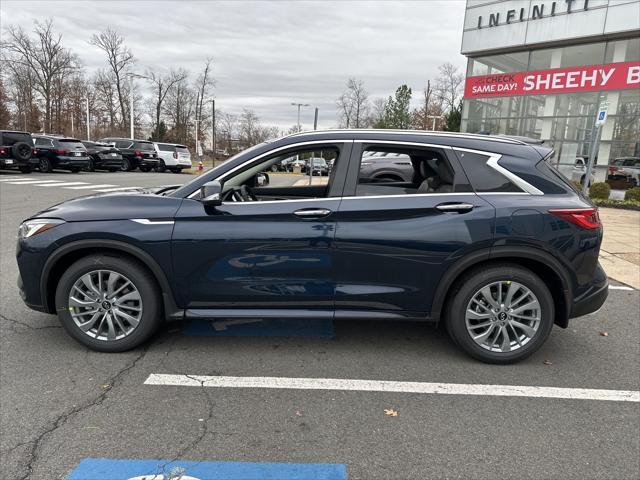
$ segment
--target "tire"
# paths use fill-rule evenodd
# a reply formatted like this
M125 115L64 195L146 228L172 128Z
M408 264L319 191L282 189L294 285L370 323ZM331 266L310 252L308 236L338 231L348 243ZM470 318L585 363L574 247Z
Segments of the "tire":
M535 274L529 270L514 264L498 264L469 272L454 288L446 309L445 320L448 333L456 344L470 356L485 363L498 364L508 364L522 360L537 351L547 339L553 326L555 313L553 299L545 283ZM489 285L489 291L497 307L501 307L497 300L498 283L502 288L502 299L505 304L503 309L492 312L475 300L479 299L482 303L486 297L480 291ZM522 311L517 310L525 305L531 305L533 300L537 300L538 307ZM477 341L472 338L471 331L479 338L490 331L481 346L482 338ZM518 318L511 317L510 305L520 314ZM515 288L512 301L506 304L511 288ZM504 331L508 333L509 346L506 346ZM496 350L499 342L503 351L489 350L489 346ZM469 309L476 311L482 318L478 318Z
M79 167L71 167L70 170L70 172L75 173L79 173L80 169Z
M131 171L132 169L132 165L130 160L126 158L123 158L123 162L121 167L121 171Z
M176 174L180 174L182 170L183 169L177 168L171 170L172 172L172 173Z
M13 157L19 161L25 162L31 159L33 152L33 147L28 144L29 143L23 142L16 142L11 148L11 152Z
M38 167L41 172L46 173L50 173L53 171L53 167L51 161L47 158L40 158L38 163Z
M166 171L166 165L164 161L162 160L161 159L158 163L158 166L156 167L156 171L160 173L162 173Z
M87 164L86 171L90 172L94 172L95 170L95 164L93 159L89 159L88 166Z
M127 257L115 255L94 254L80 259L71 265L62 275L56 290L56 310L61 323L65 329L76 341L93 350L105 352L123 352L141 345L153 335L161 323L161 295L155 279L141 264ZM114 339L107 339L109 321L106 310L96 312L84 313L94 306L79 307L70 301L72 289L74 298L89 302L89 297L82 296L74 286L78 281L85 288L81 278L87 275L93 280L94 287L98 290L97 271L102 271L102 292L106 293L109 275L120 276L124 279L115 284L113 290L117 290L128 281L134 287L125 287L120 296L116 296L108 310L112 316L111 322ZM89 333L85 333L76 323L70 312L76 311L76 317L80 323L85 321L92 328L87 328ZM136 295L139 300L123 300L120 307L116 307L116 300ZM130 317L136 318L138 322L135 326L124 318L123 312ZM96 308L106 307L110 302L96 302ZM142 310L137 312L132 309L138 307ZM105 323L99 325L103 318Z
M141 172L145 172L145 173L150 171L150 167L146 166L140 166L139 169Z
M108 171L112 173L116 172L119 170L116 168L108 168Z
M23 173L27 174L32 172L32 170L31 166L20 166L19 169L20 172Z

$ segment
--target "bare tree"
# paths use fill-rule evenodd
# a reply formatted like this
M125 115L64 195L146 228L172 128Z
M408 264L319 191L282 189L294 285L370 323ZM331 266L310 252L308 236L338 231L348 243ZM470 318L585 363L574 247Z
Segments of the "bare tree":
M188 76L188 72L183 69L178 70L172 70L167 74L158 73L148 70L146 75L153 86L153 106L154 130L151 137L155 140L163 140L160 128L164 102L168 94L170 93L177 83L184 81Z
M52 106L56 83L76 66L74 57L69 50L62 46L62 34L54 34L53 21L49 19L42 23L36 21L34 30L35 38L31 37L19 27L11 26L7 27L8 40L3 44L3 48L12 54L12 61L28 70L30 78L33 82L32 86L42 97L44 104L45 126L50 132L52 128Z
M90 43L100 48L106 53L109 66L113 76L111 77L114 83L118 102L120 109L120 123L122 128L124 128L128 114L128 108L126 104L126 89L125 87L127 70L133 65L134 59L133 55L130 49L125 45L123 37L115 31L109 28L98 34L94 34L91 39Z
M439 66L439 75L436 80L434 89L436 97L442 102L443 110L447 112L457 109L462 93L462 88L464 80L464 75L458 72L457 67L452 64L447 62Z
M198 78L196 84L197 93L196 102L196 128L198 131L196 136L201 139L203 139L204 135L199 135L198 132L207 132L210 125L208 115L203 115L204 103L209 95L209 90L214 84L214 80L211 75L211 71L213 59L210 57L206 59L204 70Z
M369 109L368 94L364 87L364 81L353 78L349 78L346 89L337 100L337 106L340 117L340 121L341 125L347 128L361 128L366 127Z
M166 96L164 110L171 125L171 127L167 133L167 138L177 143L194 145L193 138L191 134L191 128L194 118L196 93L191 87L188 82L186 77L175 83L173 87Z

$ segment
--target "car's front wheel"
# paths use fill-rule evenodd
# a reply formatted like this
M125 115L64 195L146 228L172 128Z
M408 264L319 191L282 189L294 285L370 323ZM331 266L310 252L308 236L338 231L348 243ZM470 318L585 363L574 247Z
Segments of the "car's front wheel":
M56 309L62 325L73 338L86 347L103 352L119 352L129 350L143 343L155 332L161 321L160 294L154 278L144 267L131 259L115 256L98 254L82 258L74 263L61 276L56 292Z
M448 306L446 322L448 332L456 343L469 355L483 362L497 364L506 364L522 360L540 348L550 334L554 321L554 306L553 299L546 285L539 277L529 270L513 264L502 264L470 272L455 288L453 297Z
M38 167L41 172L45 173L49 173L53 171L53 167L51 161L47 158L40 158L38 163Z

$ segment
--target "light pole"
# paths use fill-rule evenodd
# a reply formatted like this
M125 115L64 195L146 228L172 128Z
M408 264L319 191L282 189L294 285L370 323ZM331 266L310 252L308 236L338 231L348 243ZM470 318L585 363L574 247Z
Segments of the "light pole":
M89 98L87 95L86 100L86 128L87 140L90 140L90 124L89 105Z
M300 118L300 111L301 107L306 107L310 105L308 104L307 104L291 102L291 105L297 107L297 129L299 133L301 131Z
M209 99L204 100L207 101L211 101L212 115L212 123L211 130L212 128L211 147L212 151L213 159L215 159L216 154L215 147L216 149L216 144L215 121L216 121L215 114L215 101L214 97Z
M149 79L149 77L131 72L127 72L127 76L129 76L130 82L130 138L134 140L134 100L133 77L141 78L145 79Z

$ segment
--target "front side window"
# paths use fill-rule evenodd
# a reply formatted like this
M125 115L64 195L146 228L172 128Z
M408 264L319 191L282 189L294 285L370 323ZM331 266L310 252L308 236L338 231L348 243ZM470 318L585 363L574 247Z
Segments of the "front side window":
M372 145L364 148L360 161L360 167L356 192L356 196L401 195L410 194L449 193L454 191L454 171L442 150L438 149L402 147L378 145Z

